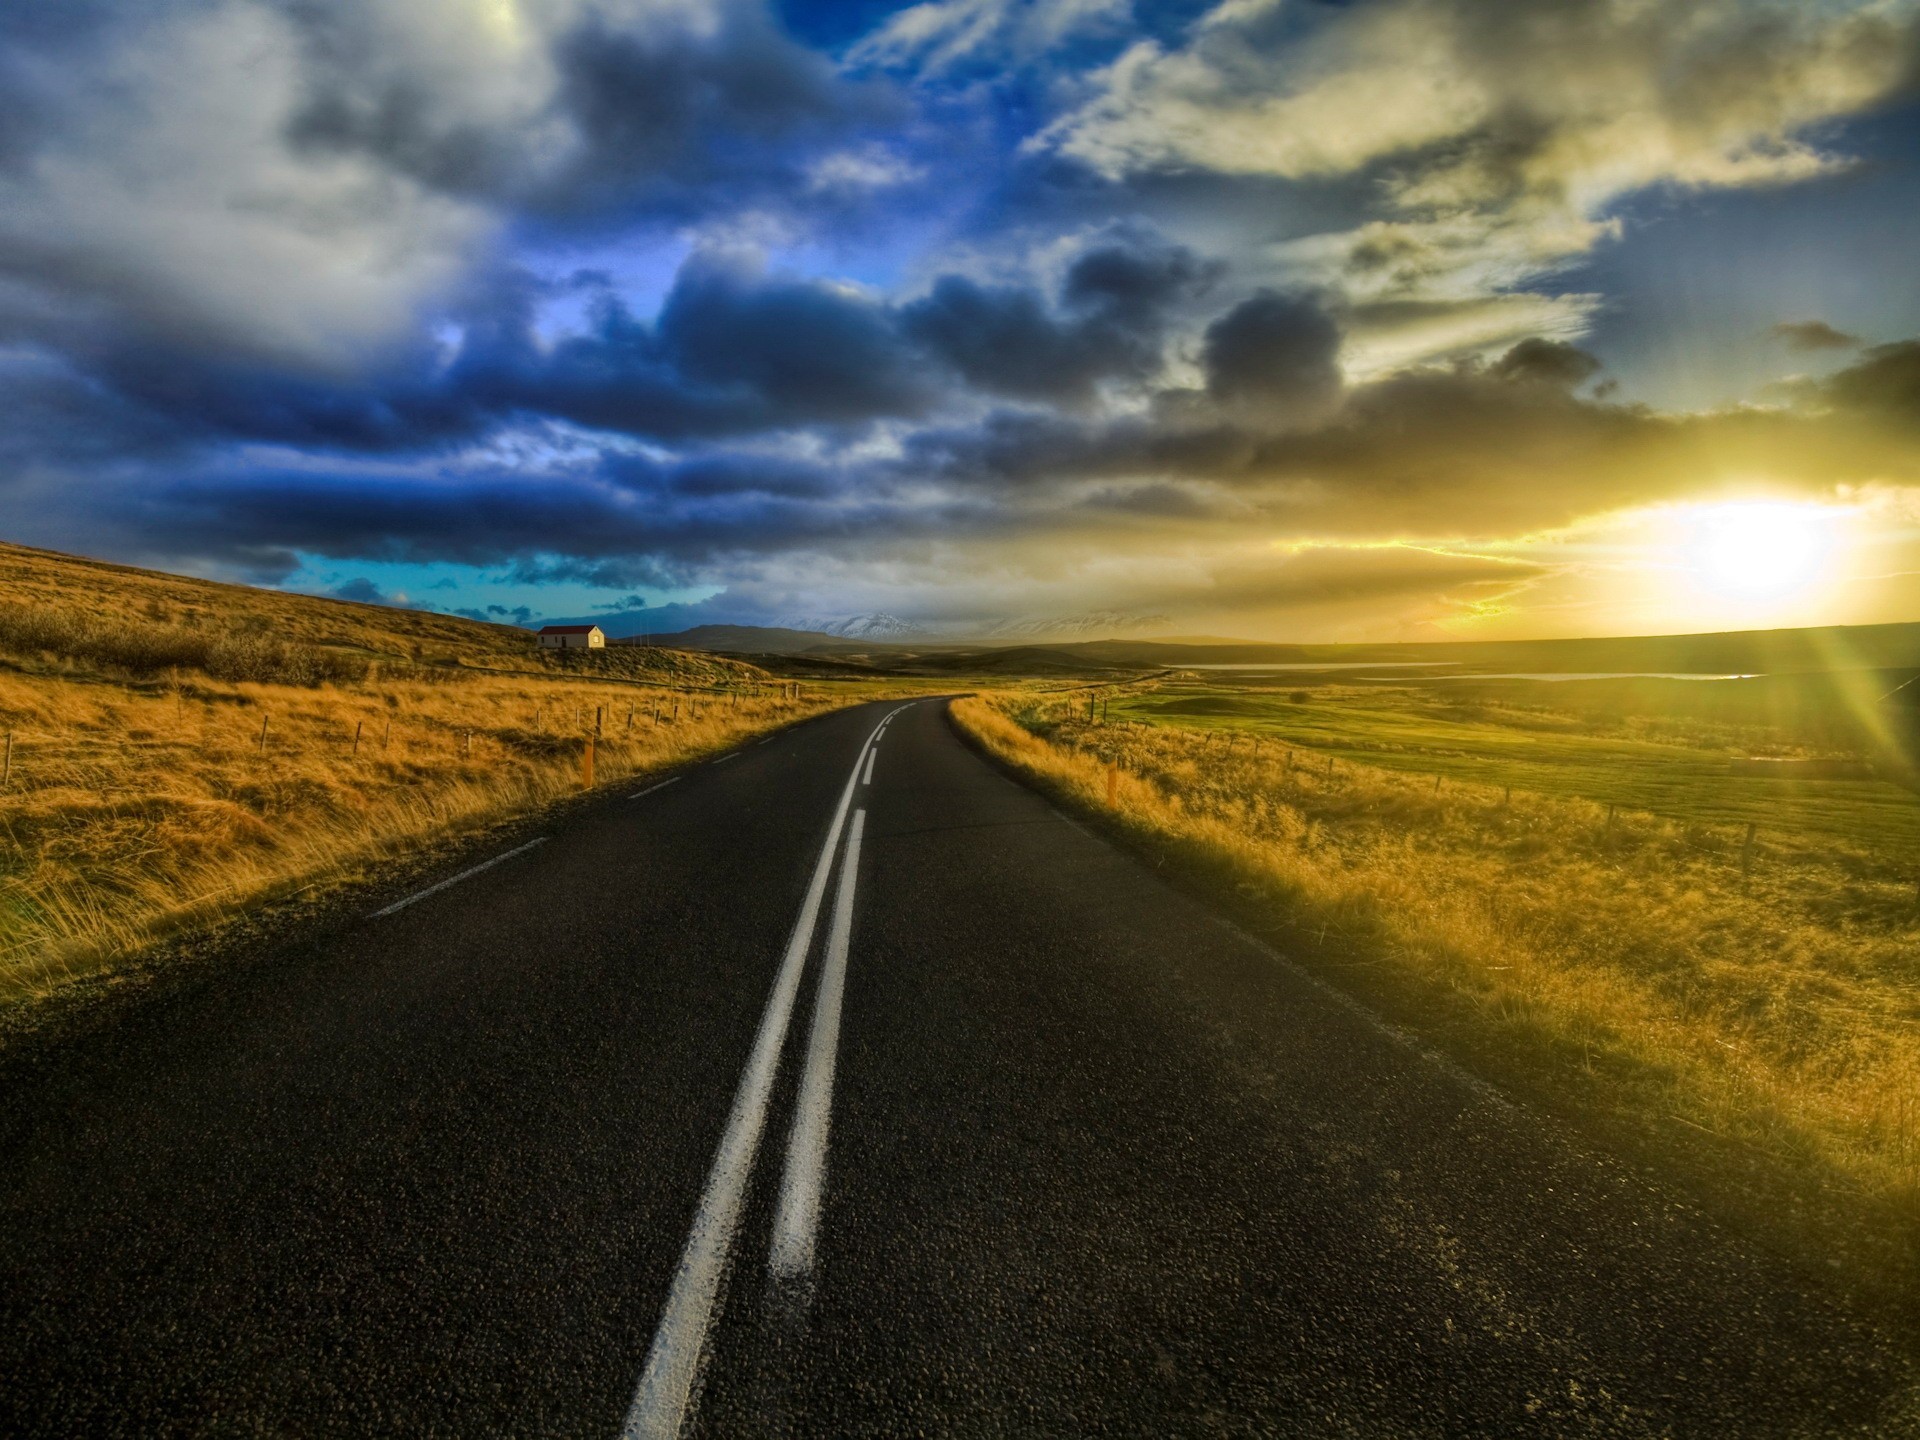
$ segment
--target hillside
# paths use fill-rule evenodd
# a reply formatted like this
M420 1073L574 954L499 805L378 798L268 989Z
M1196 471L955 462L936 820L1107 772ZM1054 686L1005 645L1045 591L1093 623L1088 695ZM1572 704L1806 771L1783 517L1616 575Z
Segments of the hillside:
M719 651L748 654L778 654L799 653L843 643L839 637L820 632L760 626L709 624L678 632L618 638L609 642L612 647L637 648L667 647L693 651Z
M0 653L22 663L53 661L137 678L172 671L199 671L228 679L287 679L296 683L360 679L372 665L589 674L666 684L713 686L756 682L764 673L749 664L667 647L569 654L542 651L528 630L441 614L225 584L0 543Z
M580 790L589 772L600 785L684 763L858 696L849 686L775 681L753 664L663 648L541 653L528 632L451 617L220 584L0 544L0 1012L115 964L169 933L223 923L261 903L304 894L312 904L360 878L387 873L427 846L516 817Z

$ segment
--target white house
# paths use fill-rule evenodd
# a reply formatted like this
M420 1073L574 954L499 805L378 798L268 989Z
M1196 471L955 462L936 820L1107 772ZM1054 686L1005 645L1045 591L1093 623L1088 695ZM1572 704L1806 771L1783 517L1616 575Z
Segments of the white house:
M565 649L570 648L603 648L606 642L605 635L597 625L547 625L537 633L538 644L543 648Z

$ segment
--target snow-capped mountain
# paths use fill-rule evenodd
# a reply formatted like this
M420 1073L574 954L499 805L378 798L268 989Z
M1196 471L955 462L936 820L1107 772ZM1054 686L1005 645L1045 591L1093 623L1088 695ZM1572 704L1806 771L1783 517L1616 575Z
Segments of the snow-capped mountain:
M783 619L775 622L778 627L826 634L846 639L888 641L928 636L930 632L924 626L884 613L838 617L799 617Z
M1096 611L1065 615L1032 615L992 621L924 624L881 612L837 617L807 616L786 617L775 622L779 628L823 634L843 639L887 643L935 640L954 642L1006 641L1013 642L1086 640L1134 634L1167 626L1170 618L1159 614L1139 615L1116 611Z

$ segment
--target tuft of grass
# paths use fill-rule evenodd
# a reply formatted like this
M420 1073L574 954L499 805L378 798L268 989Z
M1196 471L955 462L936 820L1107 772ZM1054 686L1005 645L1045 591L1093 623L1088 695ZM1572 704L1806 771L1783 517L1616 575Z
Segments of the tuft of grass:
M1609 1133L1680 1158L1722 1198L1886 1292L1920 1275L1920 908L1909 871L1867 846L1830 832L1768 833L1749 851L1739 832L1516 787L1405 771L1314 750L1191 727L1090 724L1080 706L1003 693L956 702L955 718L990 754L1133 844L1175 865L1257 924L1288 931L1294 953L1498 1077Z

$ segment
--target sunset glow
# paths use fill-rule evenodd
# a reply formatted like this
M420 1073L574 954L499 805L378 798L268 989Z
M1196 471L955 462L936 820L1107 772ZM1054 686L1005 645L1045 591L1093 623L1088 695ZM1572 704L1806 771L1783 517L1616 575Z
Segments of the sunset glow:
M1712 505L1687 513L1682 521L1695 574L1704 587L1723 598L1771 605L1813 589L1830 579L1839 539L1835 512L1825 507L1762 502Z

